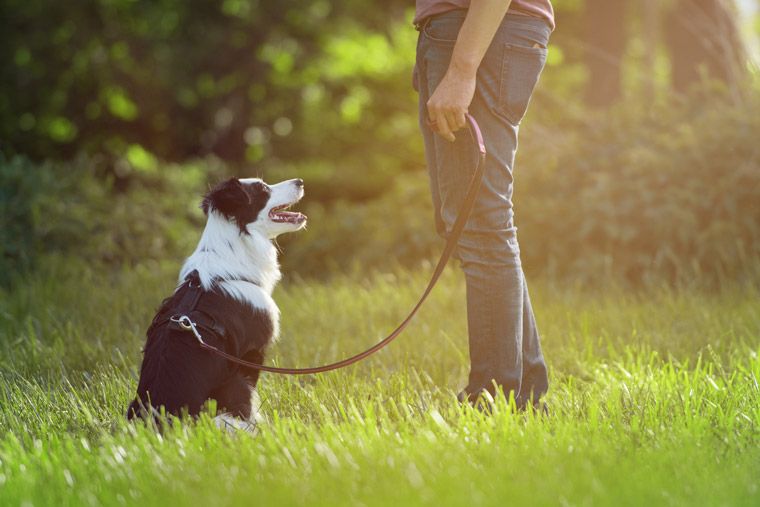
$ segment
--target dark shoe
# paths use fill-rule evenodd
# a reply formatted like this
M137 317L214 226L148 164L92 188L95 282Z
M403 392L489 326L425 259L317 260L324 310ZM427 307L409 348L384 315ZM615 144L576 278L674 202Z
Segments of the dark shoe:
M472 407L484 413L491 414L493 411L493 406L496 402L494 396L486 388L473 393L469 392L466 389L461 391L457 395L457 399L460 404L468 404ZM533 413L541 417L549 417L550 413L547 403L542 400L532 402L532 409ZM517 412L527 412L529 403L522 403L517 406Z
M473 408L485 414L492 414L495 400L492 394L487 389L482 389L474 393L471 393L464 390L457 394L457 399L460 404L468 404Z

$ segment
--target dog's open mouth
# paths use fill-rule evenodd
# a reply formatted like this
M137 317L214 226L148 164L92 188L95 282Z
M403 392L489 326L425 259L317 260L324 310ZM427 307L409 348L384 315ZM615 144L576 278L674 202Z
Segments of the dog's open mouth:
M273 207L269 212L269 217L273 222L299 224L307 220L307 216L299 212L288 211L286 210L295 203L291 203Z

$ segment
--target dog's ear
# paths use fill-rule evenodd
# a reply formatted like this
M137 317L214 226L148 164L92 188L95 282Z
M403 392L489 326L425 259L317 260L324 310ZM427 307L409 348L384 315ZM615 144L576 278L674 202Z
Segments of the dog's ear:
M251 197L237 178L231 178L216 186L209 192L205 196L201 206L205 214L208 214L211 209L215 209L227 217L231 218L239 216L246 207L250 206L251 202Z

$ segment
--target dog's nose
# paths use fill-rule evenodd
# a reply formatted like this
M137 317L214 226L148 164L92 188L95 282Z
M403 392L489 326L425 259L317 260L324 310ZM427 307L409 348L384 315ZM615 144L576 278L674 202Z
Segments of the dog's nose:
M298 178L293 180L294 184L298 187L303 187L304 185L304 183L302 179Z

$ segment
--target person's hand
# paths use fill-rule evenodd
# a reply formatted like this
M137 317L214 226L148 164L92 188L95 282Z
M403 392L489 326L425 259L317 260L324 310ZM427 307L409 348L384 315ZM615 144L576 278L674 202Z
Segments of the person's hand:
M453 67L450 67L430 98L427 103L430 127L445 139L451 142L455 140L454 132L466 126L465 115L473 98L476 86L476 77L475 73L460 72Z

